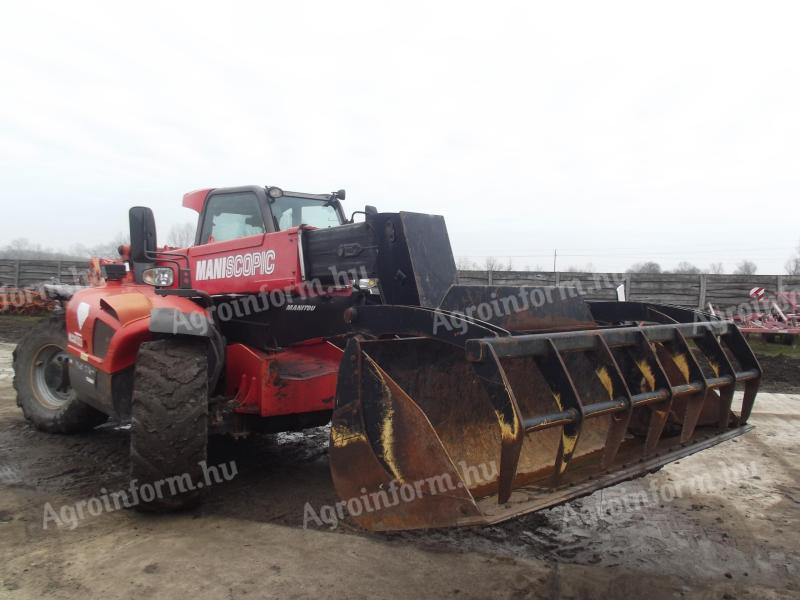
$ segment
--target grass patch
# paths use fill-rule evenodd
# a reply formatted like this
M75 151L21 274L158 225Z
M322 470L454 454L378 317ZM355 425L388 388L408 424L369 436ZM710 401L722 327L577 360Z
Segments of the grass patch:
M751 347L757 355L770 356L785 356L789 358L800 360L800 340L797 340L794 345L789 345L781 343L770 343L765 341L759 337L751 336L747 338Z

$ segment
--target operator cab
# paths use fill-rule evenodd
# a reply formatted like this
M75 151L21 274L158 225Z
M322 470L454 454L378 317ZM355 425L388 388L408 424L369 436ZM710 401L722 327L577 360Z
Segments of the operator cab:
M273 187L246 186L234 188L220 188L189 193L184 196L184 206L200 213L195 245L228 241L245 237L284 230L302 225L306 225L319 229L338 226L347 223L340 201L345 197L344 189L328 194L309 194L286 191Z

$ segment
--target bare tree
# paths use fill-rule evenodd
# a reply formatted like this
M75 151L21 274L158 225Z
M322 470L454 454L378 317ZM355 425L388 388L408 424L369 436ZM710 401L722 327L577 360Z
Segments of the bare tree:
M195 225L191 223L185 223L181 224L177 224L172 226L167 237L167 241L170 246L181 248L187 248L193 244L195 239Z
M565 272L576 273L594 273L594 268L591 262L585 265L581 266L574 266L572 265L567 268Z
M484 269L487 271L511 271L513 266L510 258L508 263L503 264L501 260L491 256L486 257L484 264Z
M457 270L462 271L478 270L480 269L479 265L467 257L458 257L456 260L456 266Z
M0 258L11 259L27 259L32 260L54 258L58 259L63 258L69 258L61 253L55 252L38 244L32 244L27 238L16 238L6 245L0 248Z
M800 275L800 244L797 246L796 255L789 259L786 264L785 267L787 274L792 275Z
M627 271L627 273L639 273L658 274L662 272L661 266L657 262L647 261L649 262L637 263L631 266Z
M722 262L716 262L710 264L708 270L708 274L724 274L724 266Z
M733 274L744 275L754 275L757 270L757 266L754 262L747 260L742 260L737 266Z
M84 260L91 257L108 258L119 258L118 249L120 245L129 244L128 235L123 233L118 233L112 241L92 246L86 246L82 244L75 244L68 251L56 250L45 248L38 244L34 244L24 238L19 238L0 248L0 258L13 259L40 260Z
M13 252L19 253L23 253L28 251L32 249L30 241L25 238L16 238L10 242L7 246L8 251Z
M701 270L694 265L685 261L683 261L678 264L676 268L673 272L677 274L700 274Z
M120 257L119 248L130 243L129 233L118 232L116 236L111 241L88 248L88 254L93 257L115 259Z
M60 258L57 253L48 248L44 248L39 244L34 244L25 238L16 238L0 249L0 258L15 259L35 259Z

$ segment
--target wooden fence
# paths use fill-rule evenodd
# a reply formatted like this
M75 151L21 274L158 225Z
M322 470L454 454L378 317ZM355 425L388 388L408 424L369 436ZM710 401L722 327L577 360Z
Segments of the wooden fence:
M626 298L633 301L647 301L674 304L695 308L707 308L709 302L716 308L727 310L752 301L749 294L753 287L763 287L769 297L775 298L779 292L800 292L800 276L766 275L704 275L624 273L521 272L513 271L460 271L459 282L465 284L527 286L558 285L576 287L581 295L588 300L616 300L616 288L621 284L625 284Z
M42 283L53 282L75 285L85 284L89 260L80 261L38 260L24 260L0 259L0 286L19 288L30 287L36 287Z
M616 299L616 287L624 282L627 299L675 304L696 308L706 308L709 302L715 307L727 309L749 302L749 292L754 287L763 287L772 298L779 292L788 291L800 292L800 276L764 275L711 275L541 272L499 271L460 271L459 282L466 284L529 286L558 285L575 287L587 299ZM0 287L33 287L48 281L78 285L85 284L88 261L24 260L0 259Z

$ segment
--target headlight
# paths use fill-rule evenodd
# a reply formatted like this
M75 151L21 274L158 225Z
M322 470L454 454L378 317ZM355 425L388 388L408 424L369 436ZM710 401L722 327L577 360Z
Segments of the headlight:
M166 267L158 267L145 270L142 274L142 279L144 283L158 287L168 287L172 285L174 280L173 269Z
M368 291L368 293L376 295L380 295L379 280L375 278L371 278L369 279L359 279L357 282L356 287L361 290Z

